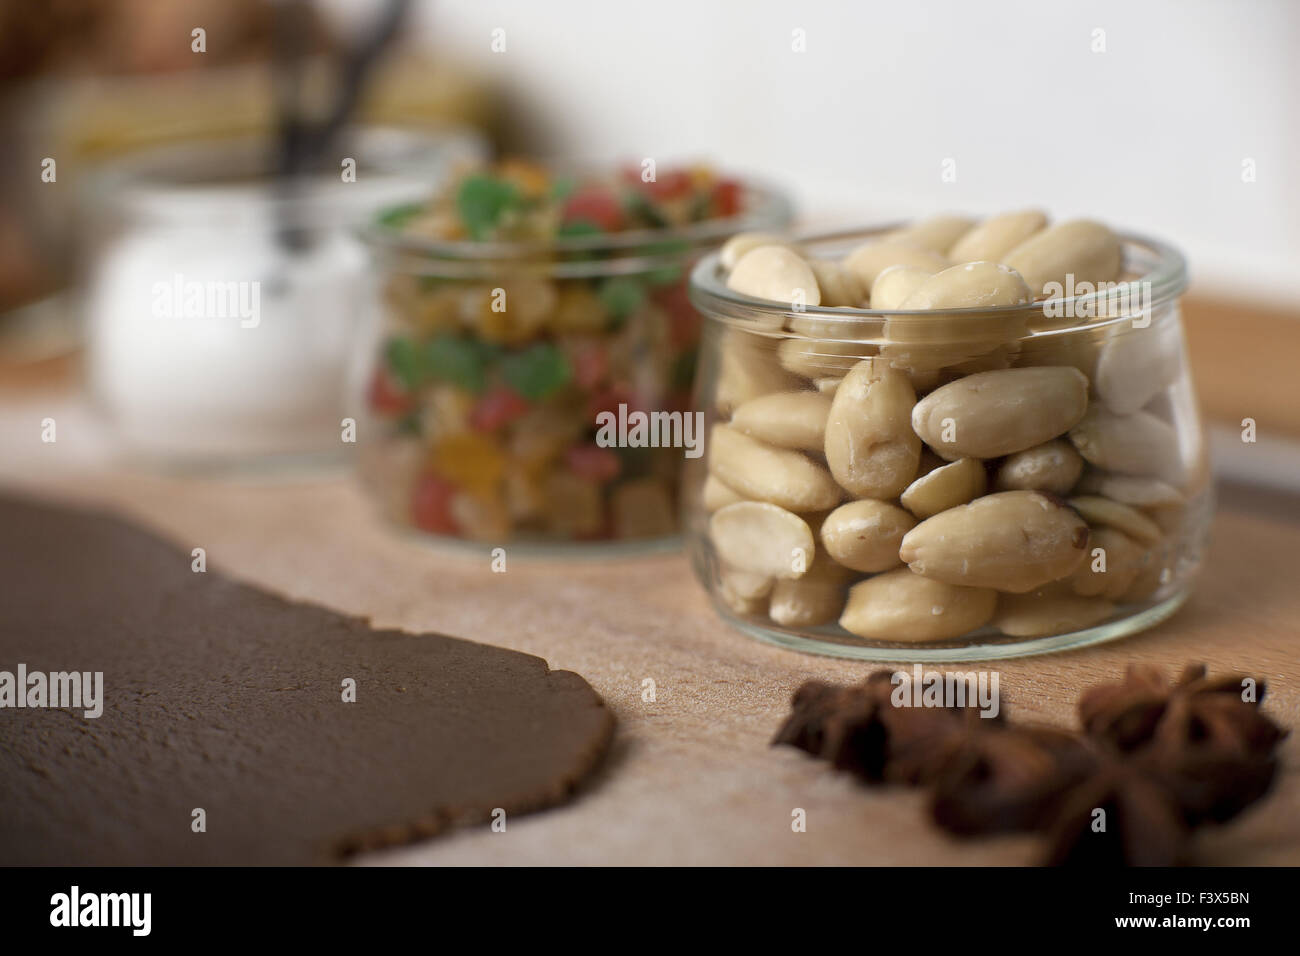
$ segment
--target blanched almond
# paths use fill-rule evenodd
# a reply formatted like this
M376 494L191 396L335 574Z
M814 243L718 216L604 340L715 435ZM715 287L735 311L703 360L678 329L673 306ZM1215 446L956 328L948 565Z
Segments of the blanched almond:
M983 463L976 459L964 458L957 461L943 465L914 480L902 494L900 503L919 519L925 519L951 508L964 504L985 493L987 478Z
M903 242L882 239L871 241L851 251L842 262L843 268L856 274L862 284L867 288L869 295L874 294L874 284L881 273L891 266L906 265L924 269L933 273L947 268L950 264L944 256L931 250Z
M776 582L771 575L735 568L723 563L719 571L720 583L733 594L747 601L763 599L770 595Z
M835 392L826 427L825 455L832 475L842 487L858 497L885 499L896 497L913 480L920 454L920 441L912 430L908 417L916 396L906 374L879 358L869 358L860 362L849 371Z
M935 370L977 361L990 353L1007 349L995 359L995 367L1006 367L1017 349L1016 340L1026 333L1032 311L1014 308L1032 301L1029 291L1014 272L996 263L980 262L957 265L929 276L898 306L903 312L888 317L883 328L886 341L879 351L896 366L913 370ZM962 310L981 307L984 312L949 314L948 310Z
M1011 268L995 262L977 261L955 265L934 274L924 281L899 307L903 310L944 310L1024 305L1033 301L1034 296L1020 275Z
M1009 637L1038 637L1063 634L1088 628L1100 623L1114 613L1114 604L1101 598L1051 593L1047 594L1004 594L999 597L997 611L992 620L992 625Z
M1073 573L1085 558L1089 528L1079 516L1061 500L1038 492L1012 491L983 496L969 504L945 511L920 523L904 537L899 555L916 573L952 584L991 588L1016 593L1026 592Z
M842 381L842 377L825 377L813 379L813 383L818 392L829 397L833 397L839 385Z
M1077 493L1099 495L1121 503L1141 508L1162 508L1181 505L1184 501L1184 495L1172 485L1154 478L1118 474L1092 469L1081 478L1076 489Z
M771 393L798 389L802 384L800 379L779 366L771 340L734 329L724 329L719 344L719 366L715 400L716 407L720 414L727 415L736 407L753 398Z
M812 563L814 556L814 540L808 524L797 515L771 504L756 502L741 502L721 508L709 520L709 537L724 566L761 577L777 579L801 577Z
M1173 321L1168 320L1143 327L1133 327L1129 322L1120 325L1101 349L1096 370L1095 385L1099 396L1108 409L1118 414L1127 414L1138 411L1160 392L1176 380L1183 368L1183 351L1179 325Z
M907 265L894 265L883 270L877 277L871 291L870 306L873 310L887 310L899 308L905 300L931 276L936 273L930 269Z
M1130 506L1099 496L1074 496L1067 501L1091 525L1103 525L1118 529L1141 543L1153 545L1163 537L1159 526L1149 518Z
M1047 226L1047 216L1039 210L1025 210L993 216L983 221L966 232L947 253L954 262L961 262L982 260L1000 261L1013 249Z
M772 621L786 627L811 627L835 620L841 613L845 604L847 587L852 575L848 570L838 565L823 554L818 552L806 574L797 579L787 579L776 582L771 594L768 613Z
M726 485L713 474L708 474L705 480L702 492L702 502L705 510L711 513L727 505L746 500L742 496Z
M937 253L947 255L950 248L975 226L974 220L966 217L950 215L943 215L929 218L891 232L884 238L889 241L903 242L931 250Z
M780 342L777 348L777 358L782 367L791 372L808 379L841 376L868 355L876 351L875 347L851 342L823 341L799 338L790 338Z
M1104 526L1091 528L1087 558L1068 580L1073 592L1082 596L1100 596L1111 600L1118 599L1129 589L1143 566L1148 551L1128 536L1113 528Z
M768 602L768 596L756 597L745 597L734 590L731 579L723 577L719 582L717 593L719 599L736 614L745 617L757 617L765 615Z
M800 452L773 447L726 425L716 424L711 434L709 453L709 469L717 478L743 496L754 501L768 502L794 512L807 512L833 508L842 498L842 492L826 469Z
M798 245L786 237L770 233L756 232L743 232L733 236L724 243L719 252L719 262L725 270L733 270L740 258L753 249L763 246L783 246L799 253Z
M897 567L902 563L898 553L904 536L917 522L908 512L887 502L870 499L864 499L842 505L831 512L820 525L820 539L827 555L841 566L863 572L878 572Z
M1082 472L1083 460L1071 443L1063 439L1055 439L1010 455L999 468L996 474L994 488L999 491L1014 490L1036 490L1065 495L1074 487Z
M757 439L779 447L808 451L821 452L824 447L825 427L832 400L819 392L799 391L772 394L753 399L738 407L733 414L732 426Z
M994 458L1030 448L1064 433L1081 420L1087 409L1088 380L1073 367L1052 367L997 370L970 375L938 388L917 403L910 419L917 434L942 457L953 459L960 457Z
M867 288L857 274L844 269L837 263L827 260L812 259L808 261L816 278L821 294L820 305L826 307L862 307L867 300Z
M787 247L769 245L753 248L739 258L727 279L727 287L733 291L761 299L784 303L800 303L805 306L818 306L821 301L817 280L809 264L799 255Z
M1118 415L1099 405L1093 405L1082 419L1070 430L1069 437L1086 462L1106 470L1153 477L1179 485L1184 476L1177 435L1170 425L1145 410L1126 415Z
M1104 224L1087 220L1072 220L1048 228L1032 236L1006 254L1002 261L1019 273L1036 297L1048 293L1048 283L1056 283L1065 286L1068 274L1076 284L1114 281L1121 274L1122 250L1118 237Z
M919 642L947 640L959 637L986 624L993 614L997 601L996 592L986 589L955 586L917 575L904 567L869 578L853 586L839 623L846 630L860 637L875 640L902 642Z

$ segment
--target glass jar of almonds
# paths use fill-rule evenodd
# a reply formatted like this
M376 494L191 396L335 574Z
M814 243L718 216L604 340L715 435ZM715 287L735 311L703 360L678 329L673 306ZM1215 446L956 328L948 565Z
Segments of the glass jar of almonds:
M421 533L493 546L637 550L679 543L679 479L685 452L635 432L635 416L687 417L702 322L685 293L688 272L698 257L741 229L784 229L791 215L787 201L773 191L719 174L705 166L561 173L522 160L505 160L491 167L472 169L433 201L391 209L364 233L379 265L386 307L368 398L370 415L362 445L362 475L391 518ZM603 421L634 422L631 429L601 431Z
M1040 211L1023 211L977 221L951 215L904 226L795 241L739 235L694 268L690 296L706 317L695 402L708 415L708 448L687 474L685 513L694 568L722 614L753 636L800 650L872 660L987 660L1068 648L1124 636L1162 621L1185 601L1205 544L1212 505L1205 444L1186 358L1178 302L1186 283L1184 261L1173 248L1084 219L1053 224Z

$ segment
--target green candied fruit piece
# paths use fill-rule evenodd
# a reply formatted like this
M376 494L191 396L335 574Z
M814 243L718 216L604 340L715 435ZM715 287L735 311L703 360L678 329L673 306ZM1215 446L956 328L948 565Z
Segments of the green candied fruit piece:
M550 187L549 194L551 199L558 202L567 198L574 192L577 187L577 180L572 177L560 177L555 180Z
M557 236L563 238L583 237L603 234L603 230L596 224L584 219L578 219L560 225L556 232Z
M424 275L416 277L418 291L425 293L432 292L455 283L457 280L447 278L433 275Z
M641 221L650 228L663 228L669 226L669 221L649 198L639 191L630 190L624 193L623 204L626 213L635 220Z
M642 306L646 298L645 284L640 279L628 276L617 276L603 282L598 292L600 300L615 322L621 322L625 320Z
M419 437L422 433L421 412L417 409L407 413L392 424L392 430L396 435L412 437Z
M424 361L429 377L437 381L447 383L474 394L481 394L486 389L488 366L493 356L493 350L486 344L476 340L444 332L430 340L425 346Z
M487 239L505 211L519 202L519 192L512 183L485 175L468 176L461 184L456 197L457 210L466 229L472 238L479 240Z
M572 379L572 370L566 356L556 345L546 342L539 342L526 349L503 357L500 364L501 374L507 384L528 401L542 400L556 393Z
M418 347L412 340L405 338L392 338L385 344L385 358L387 366L405 390L412 390L420 386L424 379L424 363Z
M393 207L383 211L376 217L376 223L381 226L394 229L400 229L424 210L424 203L413 202Z

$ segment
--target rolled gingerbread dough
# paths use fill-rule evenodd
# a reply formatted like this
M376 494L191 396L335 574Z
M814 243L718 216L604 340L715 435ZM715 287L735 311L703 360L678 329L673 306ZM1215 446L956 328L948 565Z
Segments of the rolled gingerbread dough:
M601 760L612 733L614 718L587 681L533 656L441 635L374 630L364 621L262 592L213 572L195 573L190 554L116 518L0 497L0 705L0 864L304 864L340 861L352 853L433 836L455 825L509 818L563 802ZM87 707L54 707L75 690L67 677L47 683L44 706L17 706L17 697L39 704L32 674L81 673L93 697L94 673L102 673L102 715L87 718ZM355 681L355 702L346 702L348 681ZM15 687L22 666L26 687Z

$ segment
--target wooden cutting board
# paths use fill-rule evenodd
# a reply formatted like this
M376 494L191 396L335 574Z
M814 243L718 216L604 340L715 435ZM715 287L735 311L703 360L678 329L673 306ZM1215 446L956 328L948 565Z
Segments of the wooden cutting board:
M138 518L187 549L204 546L212 564L245 581L390 626L441 632L533 653L586 677L616 713L619 723L612 754L594 784L568 806L510 822L506 832L467 831L365 861L422 864L526 863L733 864L1025 864L1036 858L1033 838L954 840L927 825L923 797L915 792L865 789L791 749L767 747L795 687L807 679L859 681L873 666L801 655L750 640L718 620L682 556L546 564L508 558L505 574L492 573L488 557L431 547L384 526L348 476L312 481L206 480L132 475L105 466L110 449L74 395L65 364L21 375L0 373L0 486L103 505ZM1199 839L1200 859L1219 864L1300 864L1300 498L1252 488L1223 489L1208 560L1192 599L1172 620L1124 641L1057 655L997 663L1007 714L1071 726L1074 700L1087 685L1119 677L1129 662L1150 662L1174 669L1191 659L1218 669L1261 673L1270 683L1265 709L1294 732L1282 747L1283 769L1270 797L1236 822ZM1261 310L1205 299L1188 299L1185 310L1194 374L1207 418L1231 426L1247 415L1258 418L1262 434L1300 436L1296 380L1289 366L1300 349L1300 321L1292 310ZM59 446L42 446L35 436L47 414L59 417ZM791 832L793 809L806 810L807 832Z
M97 502L142 521L187 548L205 547L210 564L249 582L351 614L371 616L377 625L442 632L534 653L587 677L620 721L611 757L593 784L567 807L512 821L504 834L474 829L362 861L418 864L543 863L690 864L1021 864L1033 861L1037 844L1025 836L958 842L927 825L922 797L914 792L865 789L792 750L767 746L795 687L809 677L844 682L859 680L873 665L806 656L764 645L735 632L717 618L681 555L666 555L621 561L537 562L508 556L505 573L493 573L488 556L438 548L392 533L349 478L263 483L103 474L94 479L17 482L45 495ZM1140 660L1175 668L1188 659L1264 675L1269 680L1268 712L1289 727L1300 728L1300 596L1294 562L1300 550L1300 500L1230 489L1216 521L1212 550L1195 596L1174 619L1136 638L1075 652L998 663L1007 714L1068 725L1080 689L1119 676L1127 663ZM1284 768L1272 797L1232 825L1209 834L1199 843L1202 860L1226 864L1300 864L1300 732L1283 744ZM807 814L807 833L793 833L789 823L795 807Z

